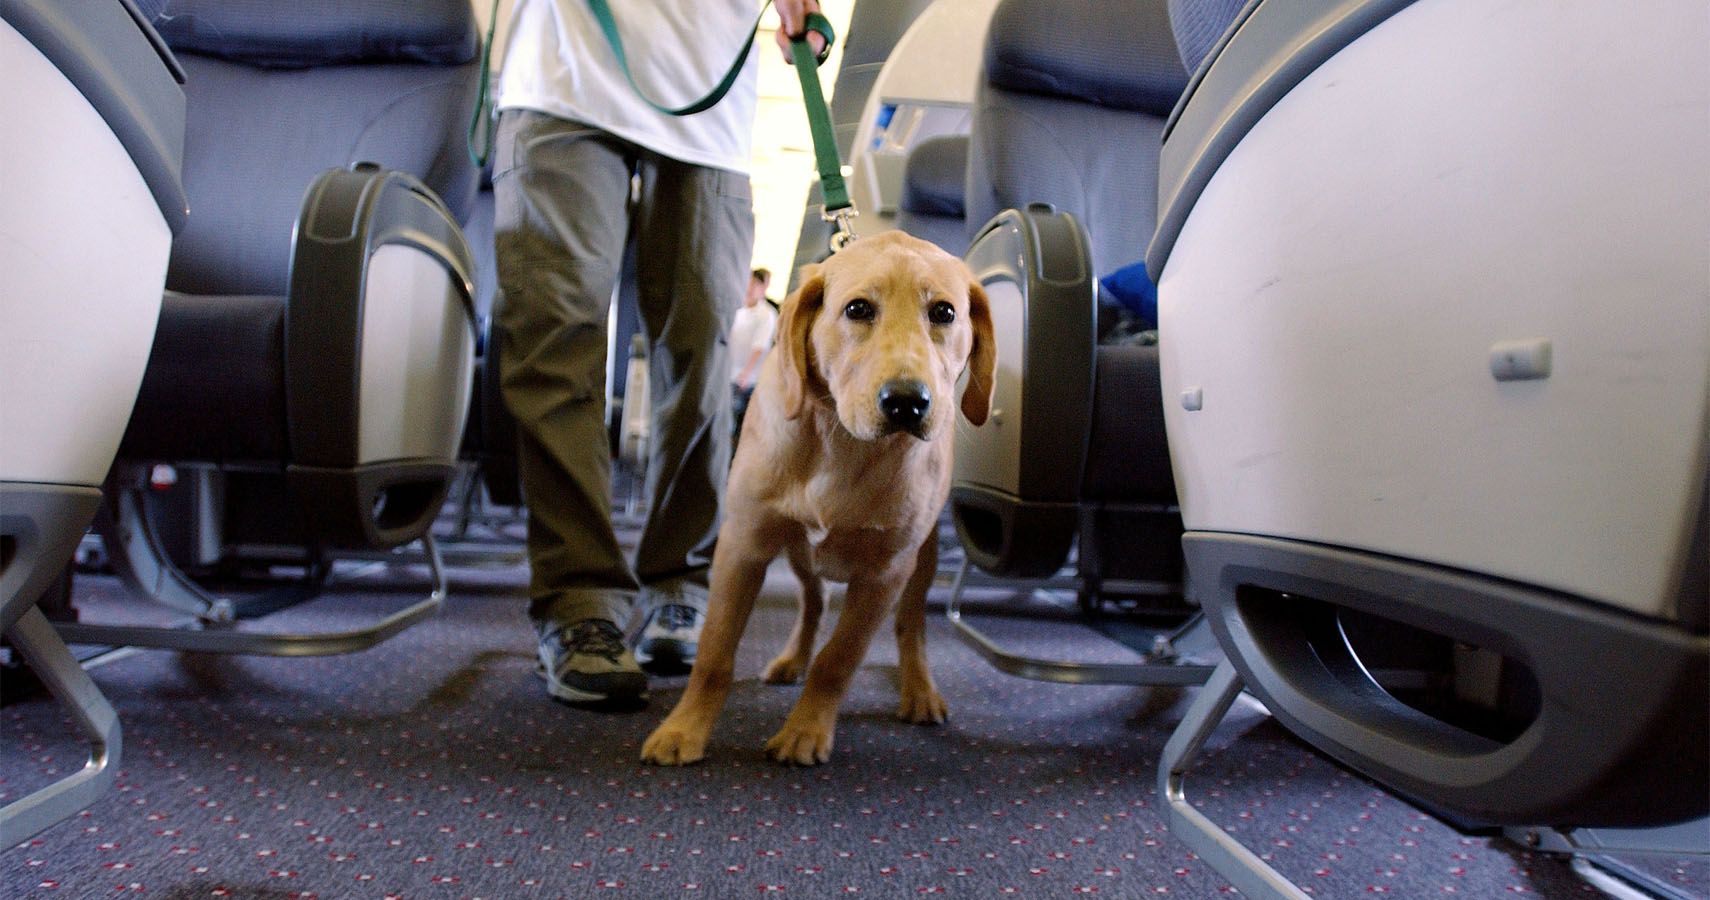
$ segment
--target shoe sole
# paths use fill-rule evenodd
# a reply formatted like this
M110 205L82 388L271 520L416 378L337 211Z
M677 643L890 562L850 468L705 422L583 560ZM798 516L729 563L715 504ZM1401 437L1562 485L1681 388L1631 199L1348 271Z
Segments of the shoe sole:
M637 693L617 692L599 693L580 690L549 676L544 667L537 664L536 672L545 682L548 693L555 698L569 703L593 704L611 702L621 702L642 701L648 699L648 693L645 687Z
M642 641L634 648L633 653L638 663L644 671L657 675L678 675L690 673L696 657L693 652L685 653L682 642L671 640Z

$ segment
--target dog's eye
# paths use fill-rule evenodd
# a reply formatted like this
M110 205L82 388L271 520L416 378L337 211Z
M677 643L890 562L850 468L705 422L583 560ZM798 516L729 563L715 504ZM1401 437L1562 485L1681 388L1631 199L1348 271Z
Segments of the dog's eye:
M855 321L870 321L876 316L876 308L872 303L864 299L851 300L844 308L842 313L849 319Z
M955 320L956 314L954 306L946 301L939 301L932 304L928 312L928 317L930 322L937 325L945 325L950 324Z

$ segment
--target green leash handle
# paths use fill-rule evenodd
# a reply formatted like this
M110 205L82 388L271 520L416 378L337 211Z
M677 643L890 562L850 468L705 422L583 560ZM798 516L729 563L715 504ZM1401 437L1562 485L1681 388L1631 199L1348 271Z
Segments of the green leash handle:
M855 214L843 177L835 140L835 134L816 70L817 63L806 35L808 31L819 31L826 39L828 49L832 40L831 26L824 16L816 12L806 15L804 34L791 40L793 60L801 85L815 151L816 164L824 197L823 218L837 223L837 232L832 241L832 250L840 249L854 236L849 219Z

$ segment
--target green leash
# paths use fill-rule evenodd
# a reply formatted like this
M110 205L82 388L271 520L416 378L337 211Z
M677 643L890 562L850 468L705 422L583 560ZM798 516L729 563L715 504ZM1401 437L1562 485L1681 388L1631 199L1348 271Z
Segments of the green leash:
M655 110L663 114L680 117L691 115L710 109L722 99L740 76L759 26L759 18L723 78L706 96L685 106L675 108L667 107L655 101L645 93L636 81L630 69L620 34L607 0L586 0L600 26L606 41L612 50L623 74L636 95ZM761 16L770 0L761 9Z
M856 237L850 220L857 214L849 197L843 177L830 115L816 71L817 64L804 30L802 37L792 39L791 46L794 64L800 81L815 152L816 163L824 199L821 218L836 225L829 247L834 252L840 250ZM829 22L819 13L809 13L805 21L806 30L819 31L825 37L828 50L833 39Z
M490 60L500 0L492 0L489 21L480 56L477 105L473 113L466 140L466 148L470 159L478 169L484 169L493 152L496 136L497 111L492 104L490 80L491 67Z
M815 150L816 164L825 200L822 216L838 226L831 245L835 251L854 238L850 220L856 213L848 197L835 144L835 134L817 75L817 66L825 61L835 38L830 22L816 11L805 16L803 35L791 41L793 61L800 81ZM676 109L656 102L643 91L631 72L621 38L607 0L586 0L629 85L639 98L660 113L673 116L688 116L710 109L723 99L740 75L761 22L759 18L723 78L705 97ZM469 129L468 145L471 161L483 168L493 153L497 113L490 96L490 53L495 33L498 2L494 3L482 52L478 104ZM818 32L825 40L825 49L816 57L805 35L808 31ZM761 8L762 17L771 0Z

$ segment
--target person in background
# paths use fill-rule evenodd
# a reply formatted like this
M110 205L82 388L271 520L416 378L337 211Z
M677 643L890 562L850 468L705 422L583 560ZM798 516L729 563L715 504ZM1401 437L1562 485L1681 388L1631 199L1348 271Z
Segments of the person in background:
M731 370L732 416L732 453L740 437L743 419L760 372L761 363L775 336L778 314L766 297L771 274L767 268L757 268L752 271L742 307L736 310L729 332L728 342Z
M519 423L519 470L529 510L530 616L537 628L539 662L550 695L569 702L630 704L644 698L648 681L638 662L659 673L687 671L695 658L730 454L727 331L752 254L754 222L748 172L757 99L757 59L751 52L729 94L705 112L678 117L660 113L637 90L668 106L687 105L718 84L754 26L759 0L628 0L610 6L636 85L632 89L586 0L518 0L499 84L494 173L502 396ZM639 242L637 283L642 328L650 347L652 415L645 523L631 562L620 547L611 522L611 465L604 398L608 311L628 238ZM777 42L788 57L788 34L800 36L817 0L775 0L781 24ZM645 621L633 651L624 628L638 610ZM808 35L815 52L825 49L821 35Z

